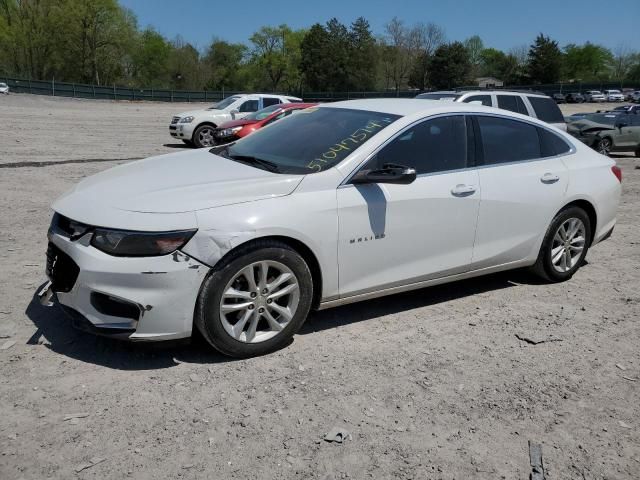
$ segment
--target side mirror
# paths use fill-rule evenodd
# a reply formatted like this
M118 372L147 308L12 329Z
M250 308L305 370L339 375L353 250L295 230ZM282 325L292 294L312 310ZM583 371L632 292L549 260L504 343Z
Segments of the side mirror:
M234 109L230 111L230 116L231 114L232 119L235 119L236 115L240 112L239 111L238 109Z
M356 184L384 183L395 184L410 184L415 180L417 175L415 169L401 165L389 164L385 164L382 169L370 170L361 170L351 179L351 183Z

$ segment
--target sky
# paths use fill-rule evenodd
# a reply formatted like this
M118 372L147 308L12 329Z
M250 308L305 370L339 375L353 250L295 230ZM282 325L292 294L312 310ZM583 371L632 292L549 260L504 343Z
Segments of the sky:
M396 15L408 25L418 22L433 22L443 27L449 41L462 40L476 34L482 38L486 47L508 50L513 47L532 43L537 34L541 32L559 42L561 47L569 43L579 44L589 41L614 49L621 45L634 50L640 50L640 0L617 0L613 2L586 0L538 0L527 2L520 0L438 0L324 0L317 2L301 0L245 0L237 2L224 2L217 0L120 0L120 4L130 9L137 15L139 24L143 28L151 26L171 40L179 35L199 49L205 49L213 38L246 43L253 32L265 25L287 24L294 29L307 28L315 23L324 23L333 17L348 25L359 16L364 16L369 22L375 34L382 34L386 23Z

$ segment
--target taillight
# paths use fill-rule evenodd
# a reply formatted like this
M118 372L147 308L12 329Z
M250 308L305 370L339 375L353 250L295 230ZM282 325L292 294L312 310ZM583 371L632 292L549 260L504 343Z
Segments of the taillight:
M611 167L612 174L613 173L621 184L622 181L622 173L621 168L616 165L615 165Z

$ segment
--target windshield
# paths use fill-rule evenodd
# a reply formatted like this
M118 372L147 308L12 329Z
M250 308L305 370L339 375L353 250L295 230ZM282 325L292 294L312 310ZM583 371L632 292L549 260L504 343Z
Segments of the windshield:
M430 100L448 100L453 101L459 98L462 95L455 93L425 93L417 96L416 98Z
M235 96L227 97L227 98L216 103L207 109L210 110L215 110L213 109L221 110L227 107L232 104L241 97L237 95Z
M590 114L585 116L582 120L590 121L591 122L613 126L616 121L617 115L613 114Z
M301 111L275 123L268 128L262 129L221 150L213 148L211 153L216 153L232 159L249 163L261 169L268 162L273 172L280 173L309 174L326 170L338 164L367 141L401 116L377 112L338 108L315 108Z
M262 120L266 118L276 111L281 108L281 104L277 104L270 106L258 111L252 113L243 118L249 120Z

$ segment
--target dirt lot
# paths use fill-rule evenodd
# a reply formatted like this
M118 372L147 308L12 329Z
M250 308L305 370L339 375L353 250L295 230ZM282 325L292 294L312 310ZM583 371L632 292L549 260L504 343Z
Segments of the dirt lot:
M403 294L313 314L289 348L262 358L232 362L201 344L131 345L75 332L57 309L46 309L32 299L44 279L44 253L52 200L80 179L128 159L177 150L167 133L169 115L192 107L187 105L114 103L13 95L0 98L0 164L74 160L90 162L0 169L0 479L83 478L208 478L267 479L272 478L527 479L529 474L528 440L542 444L547 479L640 479L640 180L639 159L619 157L624 177L624 193L614 237L590 251L587 264L566 284L542 285L523 272L514 272ZM353 438L340 445L320 440L333 426L348 430ZM559 340L532 345L515 336ZM565 109L594 109L589 105Z

